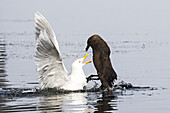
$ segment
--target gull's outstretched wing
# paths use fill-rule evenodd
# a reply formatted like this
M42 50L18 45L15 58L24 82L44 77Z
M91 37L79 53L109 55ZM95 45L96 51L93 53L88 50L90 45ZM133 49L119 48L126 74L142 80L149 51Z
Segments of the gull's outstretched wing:
M37 72L39 76L39 82L41 89L50 88L55 88L53 87L59 88L70 79L61 58L58 44L55 34L47 20L38 12L37 13L36 11L34 20L35 22L35 28L36 48L35 63L37 67Z

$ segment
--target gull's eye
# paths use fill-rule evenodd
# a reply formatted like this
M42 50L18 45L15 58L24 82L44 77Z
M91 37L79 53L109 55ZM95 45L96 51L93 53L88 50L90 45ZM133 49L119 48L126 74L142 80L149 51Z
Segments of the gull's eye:
M78 62L81 63L81 61Z

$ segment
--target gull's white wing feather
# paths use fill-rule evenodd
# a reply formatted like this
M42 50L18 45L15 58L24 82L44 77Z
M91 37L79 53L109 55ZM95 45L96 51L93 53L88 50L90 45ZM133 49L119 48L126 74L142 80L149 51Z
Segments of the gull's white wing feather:
M70 79L61 58L59 48L58 43L56 39L55 34L52 29L50 25L46 19L38 12L35 13L35 19L34 17L35 22L36 48L35 63L37 67L37 72L39 76L39 81L41 89L50 88L55 88L53 87L59 88Z

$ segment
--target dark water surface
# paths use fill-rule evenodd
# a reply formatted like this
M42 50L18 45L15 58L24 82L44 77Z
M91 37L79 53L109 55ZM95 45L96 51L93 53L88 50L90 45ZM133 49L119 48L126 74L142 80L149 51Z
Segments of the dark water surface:
M1 0L0 9L0 95L0 112L20 112L39 113L50 112L83 113L99 112L100 113L106 112L129 113L169 113L170 109L170 39L170 23L169 6L170 2L165 0L164 2L150 0L149 2L145 0L139 3L134 0L126 1L123 2L114 0L113 1L105 2L92 1L84 2L74 1L66 3L58 0L49 2L44 2L29 0L31 1L14 0L15 4L8 0ZM46 92L47 93L37 91L34 89L38 89L38 78L36 74L36 68L34 62L35 41L34 38L33 13L38 10L45 15L50 22L56 33L63 59L68 72L70 72L71 64L74 60L83 56L88 53L84 51L88 37L95 33L101 35L107 42L112 52L111 57L113 66L118 74L118 79L116 83L123 81L139 87L131 89L118 89L112 92L93 91L85 92L72 92L68 93ZM93 64L89 64L83 67L86 75L87 76L96 73ZM97 84L101 83L97 81L97 82L91 82L86 86L90 88ZM92 60L91 48L88 52L90 54L87 60Z

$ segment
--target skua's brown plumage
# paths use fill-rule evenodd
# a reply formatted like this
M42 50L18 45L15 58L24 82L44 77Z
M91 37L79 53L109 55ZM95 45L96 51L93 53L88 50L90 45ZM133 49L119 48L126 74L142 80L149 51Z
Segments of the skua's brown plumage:
M101 89L106 89L111 90L114 83L114 79L115 80L117 79L117 75L112 66L110 58L110 49L106 42L98 35L94 35L92 36L88 39L87 44L86 51L91 47L93 51L93 62L95 67L97 71L97 75L93 75L89 76L87 79L87 81L93 80L93 78L94 76L98 76L102 84L101 87Z

